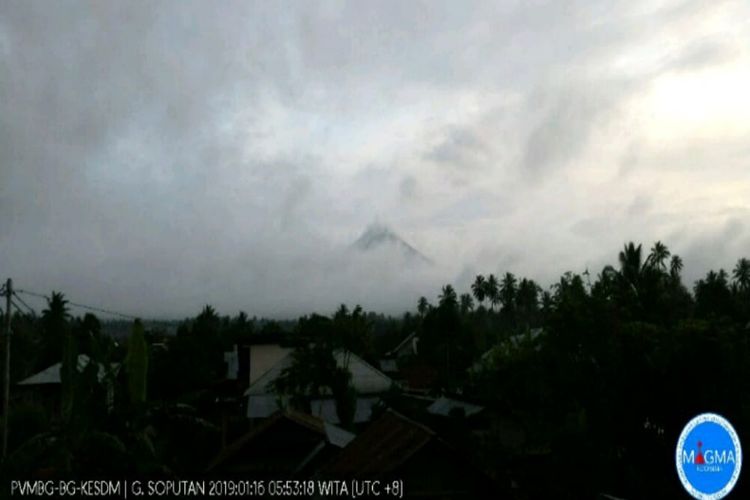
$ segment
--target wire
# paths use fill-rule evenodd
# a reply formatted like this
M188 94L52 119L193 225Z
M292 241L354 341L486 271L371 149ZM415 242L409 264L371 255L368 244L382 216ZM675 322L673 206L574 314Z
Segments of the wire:
M139 317L115 311L88 305L77 303L71 301L67 301L67 304L71 306L89 310L105 314L113 315L118 316L125 318L132 319L139 319ZM27 290L22 290L20 289L15 292L41 298L43 298L49 301L51 300L49 296L40 293L34 292Z
M27 309L29 310L29 311L32 315L36 315L36 311L25 302L18 294L14 292L13 294L18 301ZM16 307L18 308L17 304Z
M11 299L11 304L15 307L17 311L24 315L27 314L25 310L18 306L18 305L15 301Z

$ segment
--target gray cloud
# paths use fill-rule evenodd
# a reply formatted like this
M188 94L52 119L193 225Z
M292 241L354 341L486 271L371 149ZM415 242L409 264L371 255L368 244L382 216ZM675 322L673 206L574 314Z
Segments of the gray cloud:
M488 148L479 137L470 130L458 128L454 128L447 131L445 138L425 155L426 160L435 162L442 165L452 166L456 168L475 167L487 161L488 152Z
M417 296L437 294L440 282L464 282L471 273L511 270L551 282L560 272L614 257L624 239L657 240L673 234L697 273L711 264L720 234L714 231L745 212L750 193L746 154L748 100L743 89L750 85L747 33L740 22L750 13L745 2L630 2L613 0L600 2L530 2L414 3L328 2L324 4L165 2L134 4L11 2L0 3L0 264L20 285L35 290L63 289L75 300L147 315L181 316L209 301L225 312L282 315L332 309L341 301L356 301L394 313L413 304ZM354 259L344 250L375 218L389 224L437 262L430 270L413 270L387 251ZM741 239L724 249L724 261L742 252Z
M626 81L590 80L572 83L568 88L553 88L531 95L527 107L529 115L536 118L525 144L521 166L524 172L536 179L552 170L565 167L568 162L578 157L581 150L587 146L592 130L610 120L618 118L616 106L625 99L632 86Z
M627 207L626 216L629 217L642 217L647 215L652 208L654 204L653 200L650 196L646 195L637 195L633 200L631 204Z
M406 175L401 181L399 185L400 194L404 199L411 200L417 197L418 181L412 175Z
M739 257L746 253L750 240L742 222L737 219L729 219L726 223L703 234L691 235L691 241L685 245L682 255L686 267L685 276L688 282L691 283L703 277L708 269L718 270L722 268L731 273Z

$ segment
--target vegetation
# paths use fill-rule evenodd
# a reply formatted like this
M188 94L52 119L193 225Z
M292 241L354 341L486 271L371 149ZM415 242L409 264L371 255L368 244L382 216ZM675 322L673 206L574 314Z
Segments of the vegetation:
M295 408L306 410L311 399L324 393L334 396L342 424L352 426L355 397L345 359L336 353L356 353L374 365L413 331L419 338L418 354L401 360L401 367L428 365L438 374L430 389L433 395L447 394L483 405L488 416L482 432L462 434L470 449L499 476L513 478L526 498L588 498L605 491L627 498L667 498L680 494L670 459L681 427L695 414L706 411L720 412L740 428L750 428L750 261L742 257L731 271L711 271L689 289L682 281L683 262L659 241L648 250L629 242L617 256L617 266L606 266L595 276L567 272L546 291L531 279L510 273L478 275L466 292L445 284L433 306L424 296L415 301L416 311L395 319L341 306L332 316L306 315L289 327L240 315L222 318L209 305L195 318L183 321L174 337L150 330L137 321L125 346L102 334L96 317L71 318L63 294L53 293L42 316L16 314L13 377L16 381L62 360L61 410L24 403L12 407L11 459L4 463L4 474L50 469L55 474L186 474L201 471L220 446L220 416L211 408L212 388L224 375L223 352L260 336L283 336L297 345L292 364L274 384ZM521 439L508 440L507 427L520 429ZM80 369L79 354L86 354L92 361ZM460 427L465 420L456 415L451 422Z

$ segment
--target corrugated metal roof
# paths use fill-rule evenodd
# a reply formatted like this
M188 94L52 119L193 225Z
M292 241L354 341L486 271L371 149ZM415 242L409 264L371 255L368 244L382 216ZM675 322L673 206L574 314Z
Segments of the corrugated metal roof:
M389 409L384 415L374 422L362 433L353 440L324 470L324 474L334 477L363 477L374 478L390 472L407 460L429 442L436 435L430 429Z
M250 362L249 385L253 384L280 361L293 351L293 349L279 344L258 344L250 346L249 352Z
M247 418L266 418L279 411L278 396L274 394L263 394L259 395L251 395L248 397L247 410ZM286 404L288 398L281 397L282 403Z
M387 392L393 383L392 379L372 366L355 354L347 351L339 350L334 355L339 366L347 365L352 375L351 383L358 394L377 394ZM289 353L277 362L246 390L245 395L260 395L272 393L270 384L278 378L284 370L292 365L292 353Z
M478 413L484 409L482 406L472 404L457 400L452 399L445 397L440 397L426 409L428 412L435 415L450 416L452 411L457 410L462 410L464 415L468 417Z
M355 354L343 351L338 351L335 355L338 366L345 366L348 361L348 366L352 376L352 385L358 394L376 394L388 392L393 384L393 380Z
M288 353L271 367L271 368L261 375L256 381L251 384L245 392L245 395L252 395L250 396L270 394L274 392L270 385L282 374L282 372L292 365L292 357L291 353Z
M383 359L379 361L380 371L388 373L394 373L398 371L398 365L396 359Z
M504 355L507 351L508 344L514 348L521 346L523 342L530 341L537 352L541 347L537 341L545 334L544 328L534 328L526 332L508 337L507 344L499 344L492 347L481 355L479 359L468 368L469 373L478 373L485 369L491 369L497 358Z
M324 422L324 427L326 436L329 443L339 448L343 448L349 444L356 436L352 433L347 431L328 422Z
M327 422L335 424L339 424L340 420L337 413L335 400L332 398L326 398L324 399L318 399L311 401L311 413ZM370 421L373 407L380 401L380 398L374 397L367 398L365 397L357 397L356 402L355 413L353 423L361 423Z
M61 374L62 362L53 365L17 383L17 385L32 385L57 384L61 384ZM83 354L79 354L77 358L77 371L82 372L91 361L87 355ZM104 365L99 365L98 379L101 381L105 375ZM115 363L111 365L113 369L118 370L119 364Z
M400 372L403 379L402 384L407 390L425 392L429 391L434 385L438 377L438 371L434 367L424 364L418 364L401 368Z
M294 411L277 411L272 417L264 421L254 429L226 447L212 462L208 467L207 472L214 469L241 451L244 447L249 445L257 438L267 432L272 432L273 427L282 420L287 420L321 435L325 441L338 448L343 448L355 439L355 435L345 430L323 421L317 417Z
M351 442L355 437L355 435L330 423L326 422L315 416L295 411L286 411L281 413L281 417L292 421L298 424L320 433L325 436L328 442L342 448Z
M418 342L417 332L415 330L405 338L394 348L386 353L386 356L398 355L401 350L407 347L409 347L411 351L409 354L416 354L416 344L412 340L416 338Z
M250 395L248 398L247 417L252 419L263 418L267 418L280 410L279 401L279 396L271 394L267 395ZM311 401L311 411L312 415L332 424L339 424L340 422L336 409L336 404L334 398L324 398ZM380 398L374 397L361 397L356 399L356 405L354 417L354 423L361 423L369 421L371 417L373 407L380 401ZM289 398L285 396L281 397L282 407L287 405Z

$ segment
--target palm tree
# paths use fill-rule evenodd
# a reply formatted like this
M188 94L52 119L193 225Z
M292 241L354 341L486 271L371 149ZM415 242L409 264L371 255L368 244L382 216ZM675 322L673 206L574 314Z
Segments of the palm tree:
M728 287L729 277L727 272L722 267L717 274L717 278L718 282L722 283L726 286Z
M609 282L614 282L617 278L619 274L617 270L611 265L606 265L602 270L599 276L599 280L605 280Z
M244 326L248 323L248 316L246 312L244 311L240 311L237 316L236 321L239 325Z
M508 272L504 276L499 290L500 302L502 302L504 311L511 311L514 309L517 292L516 287L516 278L512 273Z
M65 328L70 317L67 306L68 302L62 293L53 291L50 298L47 299L47 308L42 313L42 321L45 332L48 336L60 337L61 331Z
M221 329L221 319L214 308L210 305L206 305L201 312L195 319L192 325L192 333L201 339L201 341L206 348L212 347L220 349L221 345L219 333Z
M490 274L485 283L485 296L489 299L491 306L493 310L496 305L500 303L499 288L499 283L497 279L494 274Z
M731 292L728 281L728 275L725 270L720 269L718 273L712 270L708 272L705 278L698 280L694 288L694 293L696 301L696 316L703 318L714 316L718 317L727 316L731 316L733 307L731 297Z
M349 357L345 356L340 364L336 356L335 351L323 343L318 343L300 346L291 353L292 364L283 370L278 378L271 383L278 394L288 396L292 406L304 411L309 411L311 401L324 395L328 389L336 404L337 415L344 426L348 427L352 424L356 405L356 393L351 383L351 373L349 369Z
M598 275L595 283L591 288L592 296L595 296L607 299L611 299L616 291L616 286L619 278L619 274L612 265L606 265Z
M47 299L47 309L44 310L42 314L42 318L48 320L66 320L69 316L67 306L68 302L64 297L64 293L52 291L50 298Z
M205 305L203 309L199 315L195 318L196 329L200 330L203 328L209 329L214 328L218 325L220 319L214 308L210 305Z
M441 294L439 298L439 307L445 309L447 308L452 309L458 307L458 300L457 295L454 288L449 283L442 288Z
M344 319L348 317L349 313L348 308L345 303L340 305L340 306L334 314L334 320L338 318L342 318Z
M750 290L750 261L746 258L742 258L738 260L738 261L733 271L733 277L735 282L741 291L746 291Z
M68 302L62 293L52 291L50 298L47 299L47 307L42 313L41 324L42 322L42 342L40 348L40 357L39 362L45 366L58 362L64 354L65 347L68 340L68 336L70 329L69 321L70 317L67 306Z
M424 317L430 307L430 305L426 298L423 296L419 299L417 307L418 312L421 317Z
M679 255L673 255L670 262L670 275L673 280L677 281L680 279L680 275L683 268L683 261Z
M643 270L642 257L642 247L639 243L638 247L632 242L626 244L623 250L619 253L618 257L620 265L620 275L624 281L627 288L631 289L637 296Z
M486 298L486 282L484 276L480 275L477 275L471 287L474 296L481 306Z
M535 314L538 310L538 299L541 288L531 279L523 278L518 285L516 295L516 307L520 312L526 316Z
M647 265L654 268L664 271L666 271L666 261L671 256L670 252L666 246L661 241L657 241L652 248L649 255L647 259Z
M472 295L468 293L465 293L460 296L460 307L462 314L466 314L470 312L474 309L474 304L473 300Z

